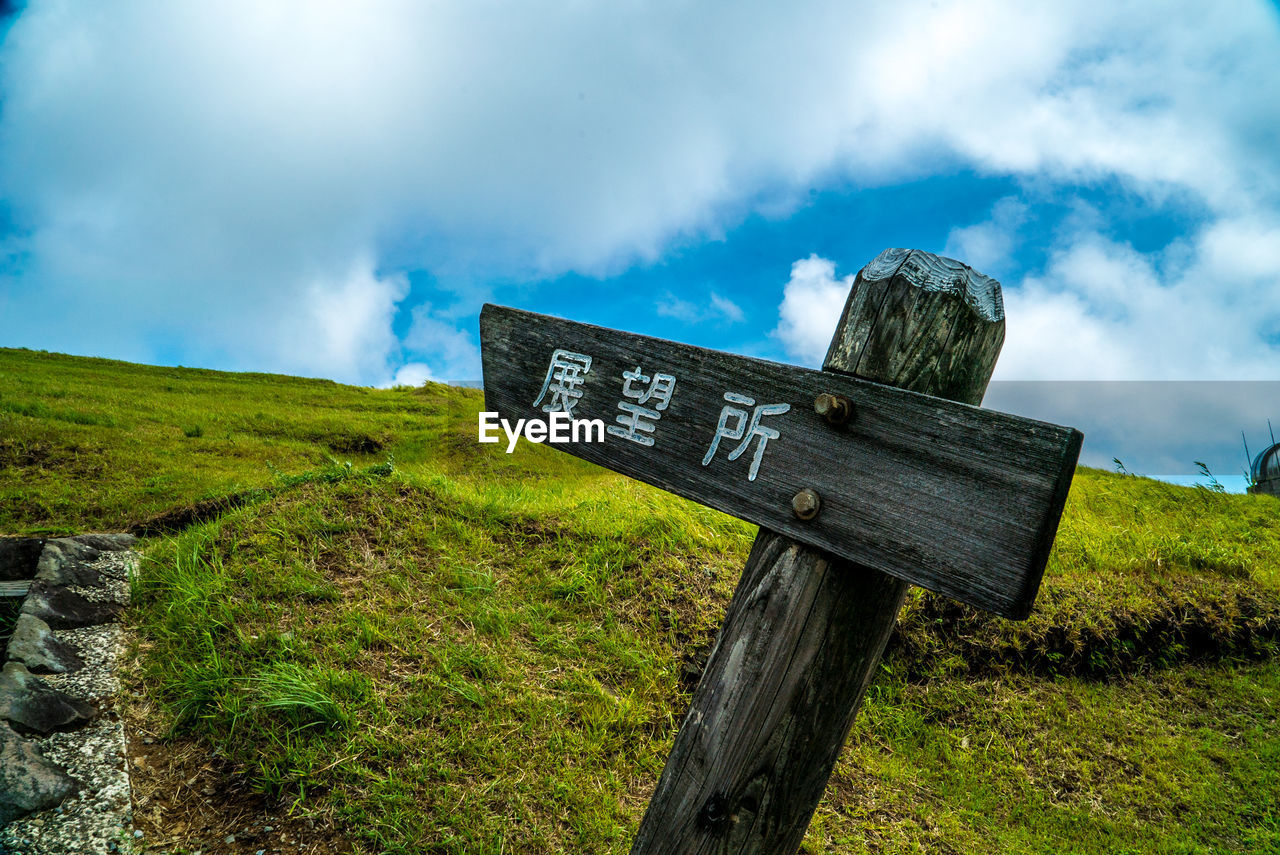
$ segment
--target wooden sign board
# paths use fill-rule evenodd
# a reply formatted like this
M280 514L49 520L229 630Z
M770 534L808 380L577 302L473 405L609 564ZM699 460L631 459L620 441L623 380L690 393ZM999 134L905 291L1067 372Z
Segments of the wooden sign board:
M604 441L586 441L588 432L557 447L582 458L904 580L1014 619L1026 617L1037 592L1080 449L1083 434L1076 430L905 391L839 374L753 359L488 304L480 316L486 408L512 424L521 419L547 420L559 410L576 420L602 420ZM823 393L852 401L852 418L835 426L815 411L815 400ZM800 520L792 500L807 489L821 499L817 516Z

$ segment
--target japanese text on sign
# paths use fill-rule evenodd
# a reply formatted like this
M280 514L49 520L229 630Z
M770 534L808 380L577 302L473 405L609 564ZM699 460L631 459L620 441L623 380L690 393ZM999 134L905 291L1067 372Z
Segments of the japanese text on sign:
M659 426L675 395L678 380L674 374L648 370L641 364L621 372L620 397L616 404L615 424L605 427L601 419L581 420L572 418L574 409L584 397L586 380L592 369L592 356L558 347L553 351L540 390L531 405L563 422L550 427L538 419L519 420L513 429L503 420L502 425L509 438L508 452L514 451L516 438L520 435L533 442L579 442L579 425L588 427L584 441L592 442L592 428L600 428L600 442L605 434L646 447L655 447L660 439ZM775 423L771 425L765 420L788 413L792 406L787 403L757 404L754 398L740 392L729 391L722 393L725 402L701 464L708 467L716 457L723 439L737 444L725 454L728 461L736 461L754 446L747 470L747 480L756 481L768 442L780 439L781 432ZM480 413L480 442L495 442L496 413Z

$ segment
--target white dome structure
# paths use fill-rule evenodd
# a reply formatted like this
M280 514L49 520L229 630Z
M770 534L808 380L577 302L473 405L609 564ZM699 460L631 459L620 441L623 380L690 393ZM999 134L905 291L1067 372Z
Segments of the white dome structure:
M1250 473L1253 485L1250 489L1250 493L1264 493L1280 497L1280 443L1276 443L1263 451L1254 459Z

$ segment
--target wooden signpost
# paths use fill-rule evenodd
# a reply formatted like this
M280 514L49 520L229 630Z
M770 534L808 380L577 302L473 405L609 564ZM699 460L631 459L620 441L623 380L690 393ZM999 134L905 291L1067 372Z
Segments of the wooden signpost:
M631 853L793 853L797 850L894 625L909 584L917 584L1005 616L1023 619L1033 605L1083 439L1076 430L978 408L1004 337L1000 284L957 262L915 250L886 250L858 274L821 372L757 360L490 305L480 315L486 408L507 420L598 420L596 430L583 430L561 449L762 526L706 668Z

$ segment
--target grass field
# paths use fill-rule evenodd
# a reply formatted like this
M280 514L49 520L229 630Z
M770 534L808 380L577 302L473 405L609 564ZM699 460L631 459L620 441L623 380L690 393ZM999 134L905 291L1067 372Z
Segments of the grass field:
M523 445L512 456L474 442L479 392L445 387L375 390L286 377L151 367L0 349L0 531L12 533L134 528L148 533L129 619L138 637L142 700L171 742L214 749L239 781L340 832L358 851L407 853L626 852L754 536L750 526L542 447ZM1081 468L1076 478L1036 610L1025 623L1006 622L915 591L804 844L813 852L1257 853L1280 852L1280 503Z

